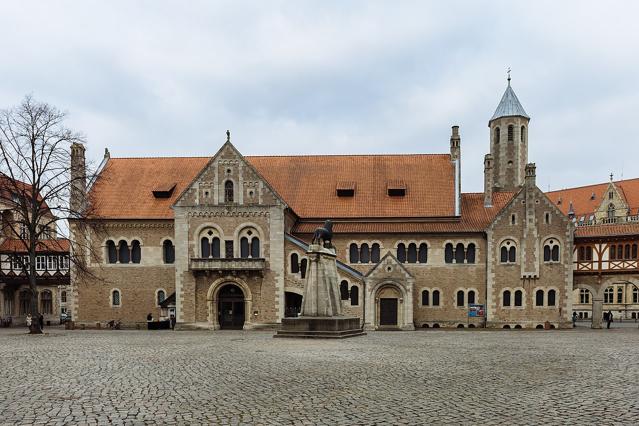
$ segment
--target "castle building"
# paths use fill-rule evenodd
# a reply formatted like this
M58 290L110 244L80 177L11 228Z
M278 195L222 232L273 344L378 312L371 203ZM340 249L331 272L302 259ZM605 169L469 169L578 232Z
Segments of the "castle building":
M448 154L382 155L244 156L234 147L227 132L227 140L212 157L112 158L107 154L97 179L74 193L91 205L90 221L71 220L71 234L89 236L93 249L83 254L90 274L72 273L72 308L75 321L89 323L118 319L126 323L143 323L150 312L156 318L174 310L180 327L251 328L276 325L284 317L299 313L308 261L306 251L314 230L327 219L333 220L333 245L337 248L340 291L344 313L361 317L364 328L409 330L419 327L509 327L514 328L569 327L573 308L573 221L536 186L536 165L527 162L529 118L509 82L505 92L488 125L490 153L484 157L484 193L463 193L460 173L462 143L459 128L453 125Z

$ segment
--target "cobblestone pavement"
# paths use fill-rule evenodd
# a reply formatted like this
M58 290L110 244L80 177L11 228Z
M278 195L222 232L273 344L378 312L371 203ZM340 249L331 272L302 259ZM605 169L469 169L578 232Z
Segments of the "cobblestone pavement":
M639 424L639 329L622 328L614 330L525 331L437 330L409 332L380 332L342 341L319 341L273 338L270 332L73 331L51 330L46 336L28 336L18 329L0 329L0 423L110 424L415 424Z

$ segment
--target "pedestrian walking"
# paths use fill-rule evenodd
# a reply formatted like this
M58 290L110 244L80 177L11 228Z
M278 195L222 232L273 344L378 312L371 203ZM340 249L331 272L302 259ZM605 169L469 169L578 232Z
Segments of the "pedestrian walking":
M610 309L606 315L607 329L610 329L610 326L613 321L613 315Z
M575 312L573 312L572 318L573 328L577 327L576 326L577 317L577 313Z
M171 314L170 317L170 326L173 331L175 329L176 319L174 314Z
M40 314L38 318L39 326L40 330L43 330L44 324L44 318L43 314Z
M26 325L30 331L30 329L32 324L32 317L30 313L26 315Z

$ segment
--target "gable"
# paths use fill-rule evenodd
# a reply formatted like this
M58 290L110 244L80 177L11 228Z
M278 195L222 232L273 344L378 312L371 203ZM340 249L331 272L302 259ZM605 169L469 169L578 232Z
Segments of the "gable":
M235 205L274 205L282 203L281 199L268 183L251 164L247 162L231 143L227 141L202 169L178 197L174 204L179 207L194 206Z
M402 281L408 279L412 280L414 277L410 273L397 259L391 252L387 252L380 260L366 275L366 279L378 279L382 278L392 280L397 280Z

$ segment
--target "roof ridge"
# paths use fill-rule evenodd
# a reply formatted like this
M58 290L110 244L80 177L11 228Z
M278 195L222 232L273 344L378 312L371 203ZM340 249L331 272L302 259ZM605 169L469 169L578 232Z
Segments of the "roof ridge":
M450 156L450 153L415 153L393 154L382 154L376 153L378 154L289 154L267 155L247 155L244 157L251 158L263 158L298 157L395 157L418 156Z
M548 194L565 191L573 190L577 189L581 189L602 185L606 185L610 183L610 181L606 182L603 182L573 187L571 187L560 189L549 191L545 193ZM617 185L621 183L624 183L630 181L639 181L639 177L636 178L626 179L615 181L612 182Z

